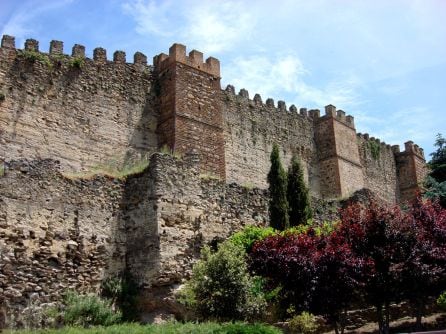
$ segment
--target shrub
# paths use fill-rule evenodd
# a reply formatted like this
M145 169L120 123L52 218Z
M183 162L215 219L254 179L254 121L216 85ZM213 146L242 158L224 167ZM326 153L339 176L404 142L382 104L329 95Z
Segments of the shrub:
M318 330L318 325L317 320L315 316L308 312L304 311L300 315L296 315L292 318L289 320L288 324L290 329L292 333L296 333L309 334L316 333Z
M446 310L446 291L445 291L438 297L437 301L437 305L444 310Z
M249 275L245 258L245 253L243 248L230 242L225 242L220 244L218 250L213 254L209 247L204 247L202 251L202 259L194 266L192 276L180 294L179 301L193 309L201 318L222 319L229 319L227 320L255 318L259 316L266 304L263 294L258 292L255 285L254 279Z
M138 290L135 282L132 277L128 274L123 274L116 276L110 277L103 281L101 285L101 292L102 296L111 300L111 304L115 306L121 310L123 321L133 321L137 320L137 311L136 298Z
M95 295L81 295L74 292L69 292L64 296L65 307L63 311L62 316L65 325L80 326L84 327L97 325L108 326L121 322L121 313L113 310L110 301L101 299Z
M233 244L241 247L247 252L251 251L252 246L255 242L263 239L275 233L273 228L269 227L263 228L265 227L247 226L242 230L234 234L230 237L229 242L233 243Z

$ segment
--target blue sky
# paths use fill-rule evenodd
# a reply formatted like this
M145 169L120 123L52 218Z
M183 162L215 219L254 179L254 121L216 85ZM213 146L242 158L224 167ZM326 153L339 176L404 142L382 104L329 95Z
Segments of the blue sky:
M73 44L84 44L90 57L94 48L99 46L107 48L109 59L115 50L125 50L130 61L134 52L140 51L151 57L167 50L175 42L185 44L189 50L196 49L221 60L222 68L222 87L232 83L237 89L246 88L252 97L255 93L260 93L264 101L269 97L302 107L321 109L331 103L355 117L357 131L370 134L390 144L401 144L410 139L424 148L427 155L434 150L433 145L437 132L446 136L446 111L443 107L446 95L446 0L270 0L206 1L94 0L0 0L0 34L15 35L17 46L21 48L26 38L34 38L40 41L40 50L47 51L51 39L63 40L66 53L70 53Z

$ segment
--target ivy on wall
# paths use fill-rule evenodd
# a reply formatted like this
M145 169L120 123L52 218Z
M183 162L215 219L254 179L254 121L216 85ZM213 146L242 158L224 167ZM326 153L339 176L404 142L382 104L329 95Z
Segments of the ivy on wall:
M367 145L374 160L378 160L378 159L380 155L380 148L381 148L380 144L375 141L368 141Z

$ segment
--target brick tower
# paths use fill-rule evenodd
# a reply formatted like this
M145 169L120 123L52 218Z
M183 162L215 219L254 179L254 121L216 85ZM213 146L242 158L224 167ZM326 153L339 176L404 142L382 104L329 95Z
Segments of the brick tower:
M200 155L201 172L214 174L224 180L225 176L223 119L219 96L221 92L220 81L220 60L210 57L203 63L203 53L193 50L186 56L186 46L179 44L173 44L169 50L169 55L163 54L154 57L154 64L159 86L160 116L158 124L158 139L159 147L167 146L173 151L183 154L195 149Z
M397 174L399 183L399 201L402 202L413 199L420 190L420 186L427 174L427 169L425 161L423 149L422 149L411 141L405 142L405 150L401 153L398 144L392 147L394 151L397 170Z
M336 107L332 105L325 106L325 115L321 117L314 117L315 125L315 139L318 151L321 175L321 193L324 198L333 198L349 196L355 191L364 187L364 178L361 165L356 136L356 131L354 125L354 120L352 116L346 116L344 111L340 110L336 111Z

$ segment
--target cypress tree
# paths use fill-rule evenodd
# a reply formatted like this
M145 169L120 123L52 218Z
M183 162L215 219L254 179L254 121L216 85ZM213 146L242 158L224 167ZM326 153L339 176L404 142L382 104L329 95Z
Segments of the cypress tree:
M305 184L301 165L297 157L293 156L291 164L288 171L287 199L289 204L289 221L291 226L297 226L302 224L306 224L308 219L312 218L312 212L310 204L309 191Z
M268 176L270 199L269 204L270 226L279 230L283 230L289 227L287 191L287 175L281 163L279 155L279 147L275 143L270 156L271 166Z

